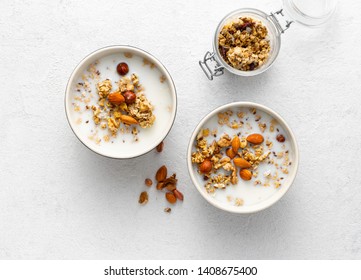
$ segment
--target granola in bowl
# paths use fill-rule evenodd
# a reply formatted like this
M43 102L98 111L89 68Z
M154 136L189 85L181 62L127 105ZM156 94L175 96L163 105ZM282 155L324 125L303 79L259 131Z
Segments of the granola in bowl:
M188 168L193 182L204 198L217 207L231 212L242 213L248 213L258 211L271 205L276 201L288 190L296 174L298 162L298 151L293 134L281 118L268 108L257 104L240 102L223 106L210 113L198 126L190 141L188 153Z
M176 97L175 88L170 76L162 64L149 54L137 48L126 46L113 46L96 51L83 60L74 71L68 83L65 102L68 121L76 136L90 149L100 154L115 158L129 158L143 154L155 148L167 135L174 121L176 109Z

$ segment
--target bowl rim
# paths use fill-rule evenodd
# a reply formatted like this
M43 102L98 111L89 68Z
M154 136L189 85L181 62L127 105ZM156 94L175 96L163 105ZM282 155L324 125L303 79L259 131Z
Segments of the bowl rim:
M299 152L296 139L291 129L281 116L273 110L266 106L252 102L240 101L238 102L232 102L218 107L214 109L202 118L192 133L188 146L187 155L187 160L188 172L195 187L205 200L217 208L228 212L240 214L245 214L256 213L272 206L284 196L292 185L296 177L299 163ZM204 186L197 183L193 169L193 165L191 159L193 145L200 128L212 117L219 112L227 109L231 107L251 107L262 110L267 113L276 118L278 122L282 125L289 135L294 148L294 152L293 171L290 178L288 186L284 186L278 191L278 195L275 198L266 200L257 207L246 210L242 207L235 208L224 204L216 200L203 190ZM263 203L266 201L271 201L268 203Z
M65 90L64 106L66 118L69 125L74 134L81 143L90 150L95 153L102 156L113 159L130 159L139 157L146 154L150 152L155 148L167 137L171 130L174 124L176 118L177 112L177 92L175 84L173 79L166 67L160 62L160 60L150 53L140 48L134 46L128 45L110 45L103 47L99 48L88 54L76 65L71 74L68 80ZM167 131L162 139L149 149L144 152L128 157L118 157L109 155L93 149L84 142L77 133L72 124L70 120L69 113L69 108L67 104L67 101L69 97L72 83L80 68L85 64L90 62L94 56L98 54L112 49L115 50L124 51L128 50L133 51L139 53L156 64L159 69L167 78L170 82L170 87L174 102L174 109L172 112L172 120L170 125Z
M263 11L259 9L253 8L240 8L230 12L223 17L218 24L215 31L212 42L213 48L213 52L216 54L219 61L226 70L233 74L240 76L246 76L244 77L254 76L258 75L264 72L273 66L280 52L282 40L281 39L281 35L274 23L270 18L268 14ZM256 14L257 16L262 17L265 21L269 22L272 27L275 36L277 41L277 47L275 50L275 54L273 59L267 67L261 67L255 70L251 71L247 71L239 70L227 64L226 62L220 54L218 46L218 38L220 30L222 26L226 21L228 19L239 13L245 13Z

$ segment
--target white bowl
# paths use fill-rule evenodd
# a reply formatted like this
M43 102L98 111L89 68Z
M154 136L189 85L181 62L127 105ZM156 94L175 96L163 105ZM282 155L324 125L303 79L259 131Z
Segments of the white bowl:
M176 115L177 101L175 85L167 69L152 55L138 48L130 46L109 46L98 50L90 54L82 60L74 70L70 77L66 88L65 99L65 106L66 114L69 124L77 138L86 146L91 150L99 154L107 157L120 159L133 158L144 154L155 148L168 134L173 124ZM129 66L129 71L128 75L135 72L139 77L140 82L144 87L146 96L150 101L154 107L154 112L156 119L152 127L145 129L140 128L139 141L132 141L131 135L119 135L108 142L96 143L88 137L96 128L91 117L91 113L89 110L81 113L77 112L73 109L76 104L74 97L80 93L76 91L76 84L81 81L82 75L90 65L99 60L98 66L100 70L101 80L108 78L112 80L114 85L121 77L116 71L116 65L120 62L126 62ZM96 100L95 84L91 84L95 103ZM162 83L159 76L165 77L165 81ZM144 65L144 61L149 62Z
M299 153L295 137L290 128L281 116L269 108L259 104L248 102L234 102L217 108L204 117L196 127L190 139L187 156L188 170L191 178L195 186L201 195L212 205L222 210L235 213L254 213L266 209L275 203L288 191L294 180L298 169ZM272 186L268 187L259 186L255 187L246 184L251 184L240 179L236 186L229 186L224 190L216 190L216 193L229 190L244 194L245 205L241 206L235 206L234 204L228 203L223 199L217 199L217 195L213 196L205 190L203 176L197 173L198 168L197 164L192 164L191 157L192 153L195 149L196 138L200 130L209 127L218 127L217 140L222 133L222 130L231 129L222 127L217 124L217 113L225 111L229 109L234 110L242 108L248 109L255 108L277 121L280 129L286 138L290 157L293 163L289 167L289 172L282 182L282 186L276 189ZM247 205L247 199L254 201ZM275 144L281 147L280 142ZM259 133L257 130L253 133ZM221 197L226 195L220 194Z

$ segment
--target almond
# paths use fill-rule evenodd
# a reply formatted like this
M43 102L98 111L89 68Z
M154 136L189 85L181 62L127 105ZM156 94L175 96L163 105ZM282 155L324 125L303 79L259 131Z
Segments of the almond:
M161 182L165 180L167 177L167 169L165 165L164 165L160 167L156 173L155 179L156 177L157 182Z
M205 159L200 165L199 167L199 171L202 173L209 173L212 169L213 166L211 161L209 159Z
M147 203L148 201L148 193L145 191L141 193L139 199L139 201L138 202L143 205Z
M232 146L232 150L235 152L233 153L237 153L240 147L240 140L238 136L235 136L232 140L231 144Z
M184 200L184 196L183 195L179 190L175 189L173 192L177 199L183 201Z
M230 148L226 150L226 155L231 159L233 159L237 154L232 150L234 149Z
M164 146L164 142L162 141L159 145L158 144L156 148L157 152L159 152L159 153L163 151Z
M247 180L251 180L252 176L252 172L246 169L241 169L240 172L240 177L244 180L249 181Z
M175 195L171 192L167 192L165 195L166 198L168 202L172 204L176 203L177 199Z
M117 92L113 92L108 95L108 98L109 102L110 102L116 105L120 105L121 103L125 102L125 99L121 93Z
M131 117L127 115L121 115L120 118L120 120L124 123L128 125L131 125L138 124L138 121L132 117Z
M259 144L263 143L264 139L262 135L260 134L252 134L248 136L247 136L246 140L251 143L255 145L259 145Z
M241 168L250 168L252 165L246 160L242 158L236 158L233 160L235 165Z

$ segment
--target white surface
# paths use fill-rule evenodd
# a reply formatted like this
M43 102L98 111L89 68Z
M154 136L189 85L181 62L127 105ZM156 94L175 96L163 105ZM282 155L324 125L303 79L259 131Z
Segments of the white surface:
M309 29L295 25L284 35L279 59L270 70L259 76L244 79L228 74L209 83L198 66L198 61L211 46L214 29L225 14L243 6L253 6L267 10L277 9L280 5L275 1L201 1L108 1L106 5L98 1L18 1L2 0L1 4L0 31L1 64L0 73L1 86L0 197L0 257L5 259L24 258L69 259L134 258L191 258L303 258L361 258L361 172L360 168L361 66L361 25L359 1L341 1L332 23L323 29ZM68 78L76 64L89 52L106 45L127 43L143 48L158 57L170 71L177 85L179 107L175 124L165 143L163 154L152 152L140 158L127 161L111 160L92 153L76 139L66 121L64 110L64 92ZM212 109L228 102L241 100L257 102L269 106L284 117L296 135L300 150L300 169L294 185L283 199L268 210L254 215L240 216L220 211L208 204L193 186L188 175L185 158L188 139L199 120ZM144 207L137 204L138 194L145 189L143 182L145 177L152 177L158 167L164 163L179 176L179 188L185 193L185 202L177 205L169 216L162 211L166 204L163 196L152 188L150 192L150 202Z

